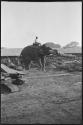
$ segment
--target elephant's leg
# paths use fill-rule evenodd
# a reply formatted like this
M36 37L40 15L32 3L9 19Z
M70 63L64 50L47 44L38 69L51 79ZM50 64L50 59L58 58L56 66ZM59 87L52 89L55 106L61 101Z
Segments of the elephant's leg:
M28 69L30 70L31 66L31 60L28 65Z
M28 61L26 64L26 69L29 70L30 70L31 65L31 61Z
M21 65L24 70L25 70L25 64L23 62Z
M42 69L42 63L40 58L38 61L38 65L39 64L41 71Z
M25 71L25 65L22 66Z
M46 59L44 56L42 59L41 57L42 69L43 71L47 71L45 69L45 65Z

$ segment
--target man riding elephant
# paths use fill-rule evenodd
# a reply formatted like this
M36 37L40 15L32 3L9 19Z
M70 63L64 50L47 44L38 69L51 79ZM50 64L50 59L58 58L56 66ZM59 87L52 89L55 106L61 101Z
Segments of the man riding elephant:
M38 37L36 35L35 42L34 41L33 46L41 46L41 45L38 41Z
M32 61L37 61L39 64L42 70L45 71L46 56L52 54L53 54L53 50L49 47L48 47L44 44L42 45L38 46L40 45L36 45L26 46L21 52L20 57L20 61L23 67L24 65L25 69L30 69L31 60Z

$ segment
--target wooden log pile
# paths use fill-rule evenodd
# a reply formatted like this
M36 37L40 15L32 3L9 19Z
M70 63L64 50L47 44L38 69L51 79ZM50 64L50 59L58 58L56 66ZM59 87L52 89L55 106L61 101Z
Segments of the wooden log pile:
M47 65L51 64L55 66L57 71L58 68L58 70L62 70L73 71L82 71L82 62L81 58L77 58L69 57L65 56L67 57L63 56L56 57L58 56L54 56L50 57L47 57L46 64Z

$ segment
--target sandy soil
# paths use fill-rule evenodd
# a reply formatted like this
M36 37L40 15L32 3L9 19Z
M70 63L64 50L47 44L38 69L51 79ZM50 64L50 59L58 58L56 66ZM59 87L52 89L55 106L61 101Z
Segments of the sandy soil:
M55 72L51 71L47 72L43 72L34 70L30 70L32 71L27 72L27 74L23 76L23 80L25 80L25 83L22 85L18 86L20 91L8 94L2 94L1 97L1 123L16 124L35 124L39 123L46 124L80 124L82 120L82 96L81 91L82 87L81 82L81 73L76 73L67 75L67 73L64 74L66 75L55 76L53 75L62 74L65 72Z

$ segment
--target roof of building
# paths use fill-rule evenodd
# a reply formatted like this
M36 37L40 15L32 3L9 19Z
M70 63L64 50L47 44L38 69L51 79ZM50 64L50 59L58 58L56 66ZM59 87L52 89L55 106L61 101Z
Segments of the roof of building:
M22 50L22 48L1 48L1 56L19 56Z

